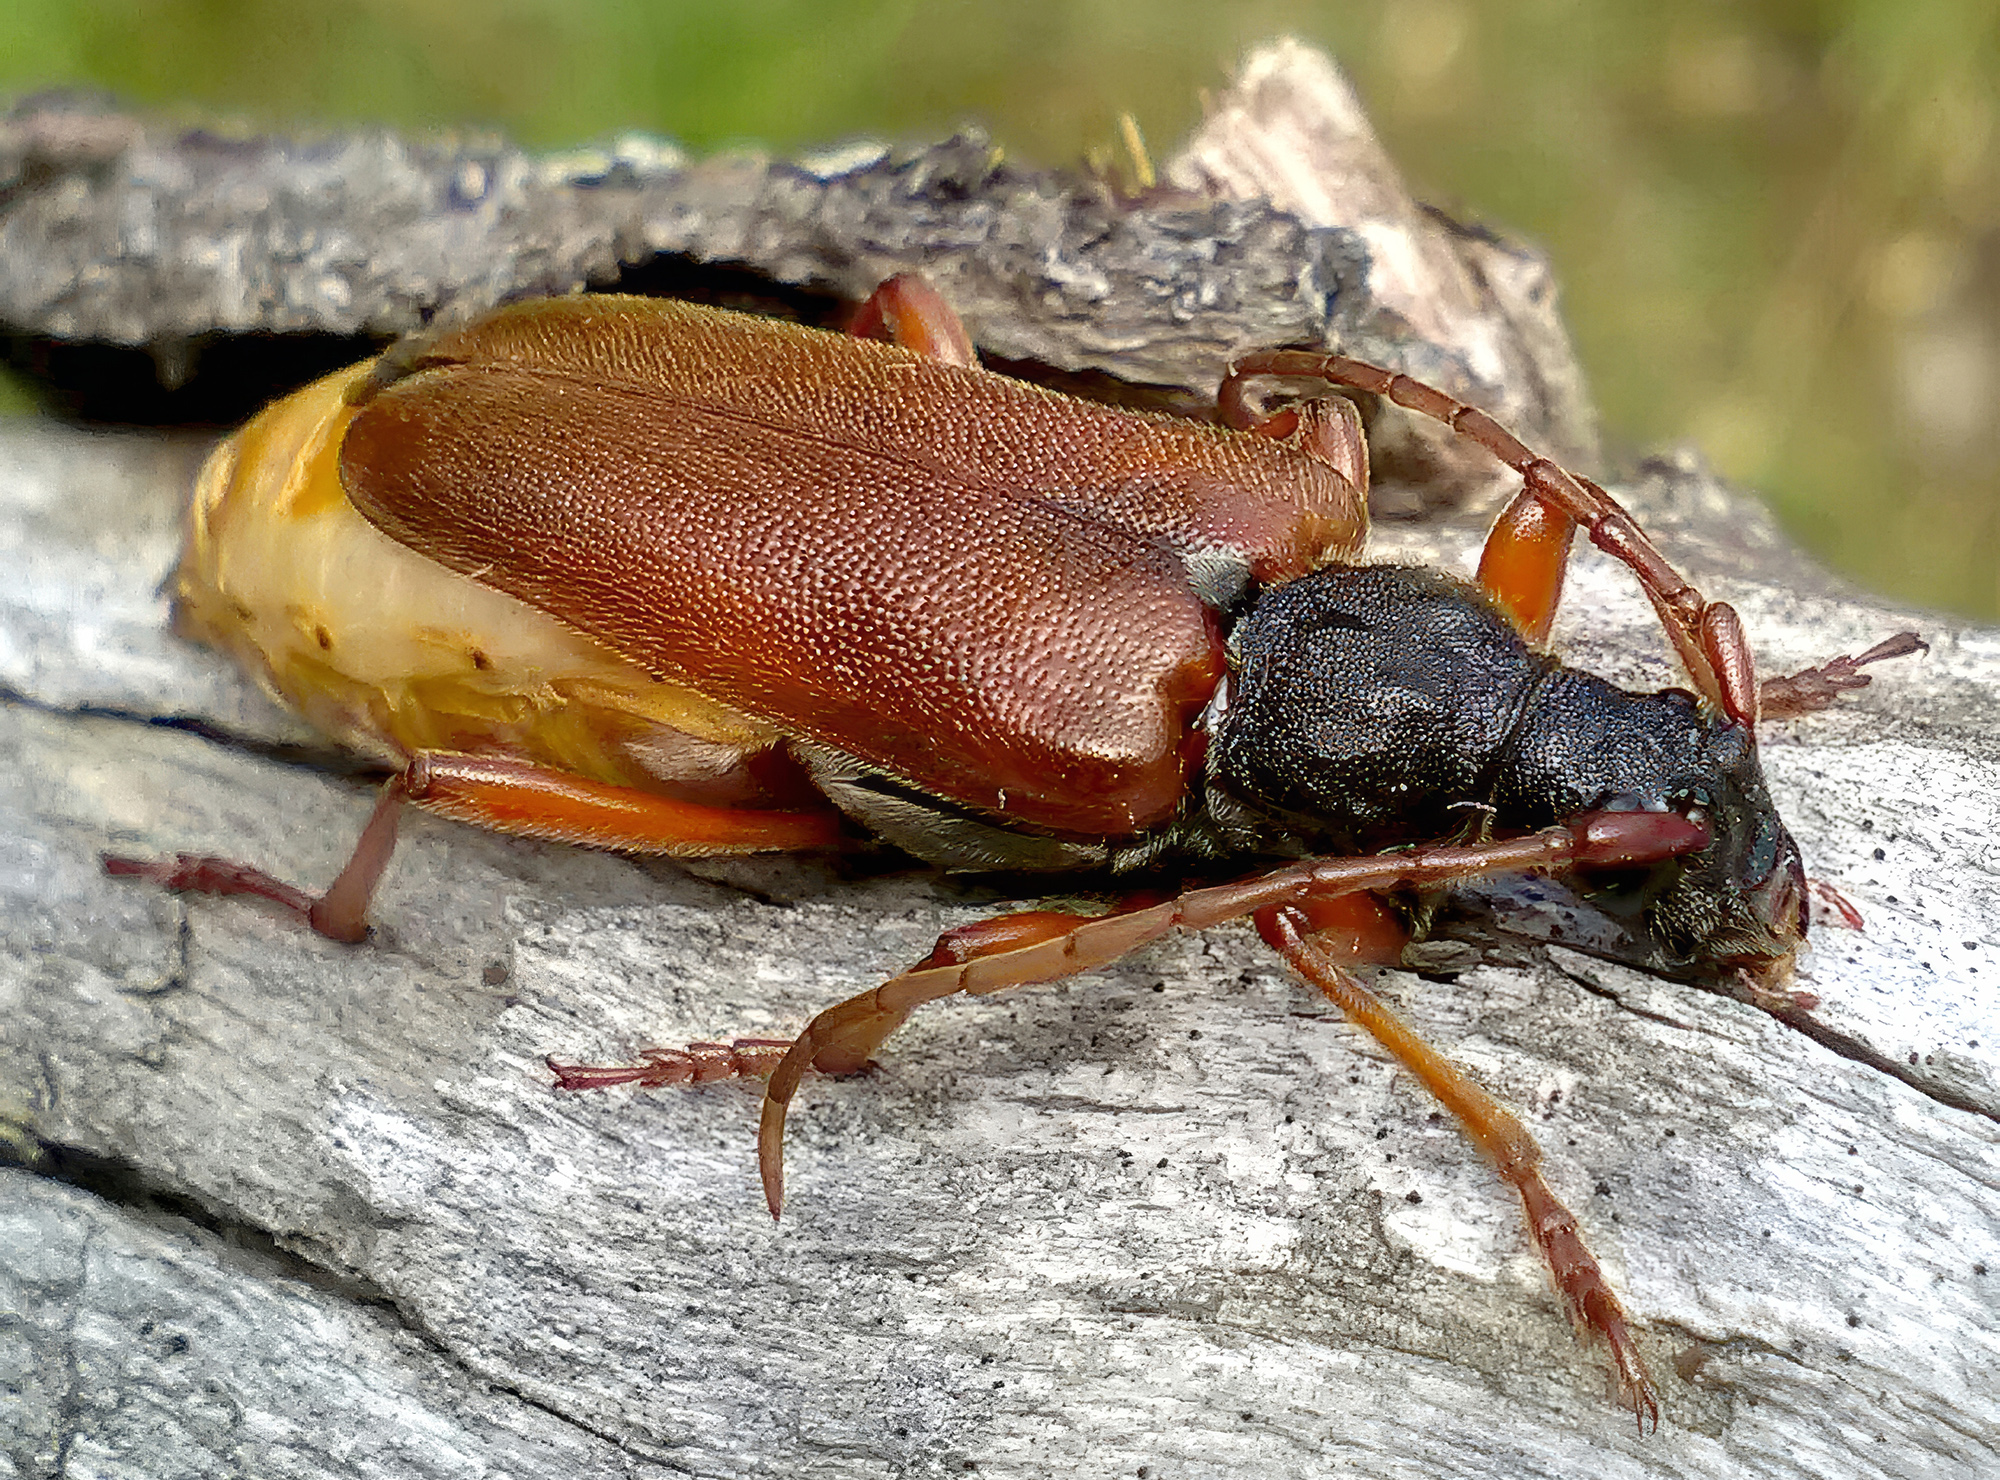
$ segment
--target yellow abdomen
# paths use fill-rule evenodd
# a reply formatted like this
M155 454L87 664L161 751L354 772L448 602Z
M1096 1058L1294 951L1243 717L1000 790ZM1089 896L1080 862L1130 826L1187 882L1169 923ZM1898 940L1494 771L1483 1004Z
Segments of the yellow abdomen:
M337 450L353 411L347 395L373 368L363 364L330 376L266 409L211 453L197 480L186 546L175 579L177 628L234 656L274 695L331 737L386 764L401 766L415 751L437 749L514 757L611 783L712 793L719 802L748 781L731 780L744 758L778 739L771 726L655 676L536 608L442 567L380 533L352 508L339 483Z

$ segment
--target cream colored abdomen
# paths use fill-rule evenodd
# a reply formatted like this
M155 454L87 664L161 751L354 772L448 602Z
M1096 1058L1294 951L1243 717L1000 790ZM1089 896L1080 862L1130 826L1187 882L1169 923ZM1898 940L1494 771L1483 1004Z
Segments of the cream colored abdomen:
M339 486L337 445L353 413L345 396L372 368L367 363L332 375L269 408L212 452L198 477L186 546L175 579L177 625L184 634L230 652L274 695L333 738L386 763L400 765L416 750L439 749L506 755L617 784L714 787L723 800L739 762L779 738L771 726L654 676L537 609L433 563L378 531L355 512Z

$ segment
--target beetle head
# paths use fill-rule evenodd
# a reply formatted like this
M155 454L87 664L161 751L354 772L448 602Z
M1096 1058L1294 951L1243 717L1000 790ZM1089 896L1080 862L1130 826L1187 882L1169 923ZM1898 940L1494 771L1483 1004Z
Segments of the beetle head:
M1614 913L1636 913L1662 968L1741 969L1760 979L1783 977L1807 930L1807 889L1801 854L1770 800L1750 730L1738 722L1711 720L1705 724L1694 774L1682 776L1653 797L1615 796L1603 799L1607 808L1666 806L1710 828L1712 841L1705 849L1666 861L1637 876L1604 883L1597 900Z

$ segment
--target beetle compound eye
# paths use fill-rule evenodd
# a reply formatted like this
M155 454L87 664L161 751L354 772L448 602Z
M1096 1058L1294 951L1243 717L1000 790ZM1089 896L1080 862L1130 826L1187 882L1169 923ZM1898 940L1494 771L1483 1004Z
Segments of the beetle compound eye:
M1754 828L1744 853L1743 876L1754 883L1771 879L1778 867L1782 829L1775 816L1759 816L1754 819Z

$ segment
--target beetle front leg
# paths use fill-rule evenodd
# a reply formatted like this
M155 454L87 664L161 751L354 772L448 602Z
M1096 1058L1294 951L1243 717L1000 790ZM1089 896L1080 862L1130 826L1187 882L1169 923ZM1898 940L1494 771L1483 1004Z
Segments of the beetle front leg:
M764 851L798 851L835 846L841 837L841 820L831 809L796 812L758 811L701 805L515 760L424 750L387 783L352 855L331 888L317 897L253 868L214 856L186 855L151 862L106 854L102 863L109 874L141 877L175 892L253 895L298 912L317 933L348 944L365 939L367 908L393 854L400 807L406 800L440 815L500 832L621 851L687 858Z
M1884 640L1857 657L1841 656L1787 677L1765 681L1761 691L1762 713L1769 718L1792 718L1831 706L1843 694L1868 686L1872 677L1858 670L1876 662L1928 651L1928 645L1913 632L1903 632Z
M1311 378L1370 392L1440 422L1479 445L1523 476L1524 489L1500 520L1490 561L1482 558L1481 580L1530 637L1546 636L1561 590L1560 556L1566 555L1574 528L1581 527L1593 543L1628 566L1648 596L1697 692L1731 718L1754 728L1758 695L1750 655L1734 612L1723 603L1711 603L1682 578L1625 509L1600 486L1532 450L1483 411L1411 377L1344 356L1302 351L1265 351L1234 361L1217 395L1226 422L1247 425L1247 381L1261 377Z
M1576 525L1575 519L1524 488L1497 518L1483 546L1477 572L1478 585L1504 610L1525 637L1539 645L1547 642L1560 602Z
M1466 407L1424 386L1422 398L1394 397L1400 405L1431 411L1523 473L1524 488L1495 523L1479 565L1479 580L1532 640L1546 640L1559 602L1572 534L1580 526L1595 545L1627 565L1650 601L1695 691L1729 718L1753 730L1759 717L1759 694L1752 656L1738 616L1727 603L1709 601L1674 569L1619 502L1596 483L1528 450L1482 411ZM1428 403L1434 399L1457 409L1447 416Z
M1658 1426L1658 1396L1629 1330L1625 1312L1584 1241L1575 1215L1555 1196L1539 1172L1541 1149L1522 1122L1425 1041L1328 952L1309 905L1266 908L1255 916L1259 935L1360 1027L1410 1070L1459 1122L1462 1129L1521 1198L1531 1231L1575 1323L1601 1335L1609 1346L1621 1403L1634 1412L1642 1432Z

